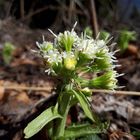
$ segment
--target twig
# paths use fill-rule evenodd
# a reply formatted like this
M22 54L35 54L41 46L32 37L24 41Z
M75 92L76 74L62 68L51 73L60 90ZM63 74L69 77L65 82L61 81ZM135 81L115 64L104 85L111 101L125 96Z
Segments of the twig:
M108 93L114 95L129 95L140 96L140 92L132 91L116 91L108 90L98 89L94 89L92 90L94 94L94 92L101 93Z
M44 87L33 87L19 86L5 86L4 88L7 90L25 90L40 91L46 91L50 93L50 91L53 89L50 87L46 87L48 88ZM95 92L98 93L108 93L114 95L129 95L140 96L140 92L132 91L114 91L110 90L96 89L92 89L93 93Z
M98 35L99 31L99 29L98 24L96 11L95 2L94 0L89 0L90 8L91 22L92 27L95 33L94 36L95 37Z
M73 10L75 6L74 0L72 0L70 3L69 7L68 10L69 8L68 14L68 18L70 22L72 22Z
M45 11L49 9L50 10L62 10L62 8L61 7L51 6L45 6L45 7L38 9L37 10L30 13L26 16L23 16L25 17L21 20L26 20L30 18L35 15ZM78 14L79 14L83 15L84 13L82 11L73 9L73 11L74 11ZM67 11L70 10L66 7L63 8L64 11Z
M9 4L7 8L6 15L6 20L10 15L10 11L13 4L13 1L15 0L11 0L10 2L9 0Z
M22 20L24 17L24 0L20 0L20 14Z
M53 88L47 87L48 88L44 87L33 87L19 86L4 86L4 89L9 90L25 90L29 91L27 90L34 91L45 91L50 92L52 89Z

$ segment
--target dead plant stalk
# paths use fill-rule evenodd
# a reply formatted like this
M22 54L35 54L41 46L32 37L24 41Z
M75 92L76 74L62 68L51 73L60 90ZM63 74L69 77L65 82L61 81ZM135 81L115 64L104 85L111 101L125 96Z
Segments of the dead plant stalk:
M140 92L132 91L114 91L110 90L96 89L92 89L93 93L108 93L112 95L127 95L140 96ZM33 87L19 86L5 86L4 89L7 90L25 90L40 91L44 91L49 92L53 89L50 87L46 87L48 88L44 87Z

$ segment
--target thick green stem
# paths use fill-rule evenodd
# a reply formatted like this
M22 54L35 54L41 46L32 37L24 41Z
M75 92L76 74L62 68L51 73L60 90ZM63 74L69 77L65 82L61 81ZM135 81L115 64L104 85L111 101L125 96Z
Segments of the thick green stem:
M58 111L63 118L60 120L60 119L56 121L56 125L55 129L56 129L54 133L54 137L56 138L53 138L58 140L61 139L62 140L62 138L64 135L65 128L66 124L67 115L70 108L70 104L69 106L70 102L70 98L71 98L69 94L67 93L63 93L60 95L61 97L59 104L59 107Z

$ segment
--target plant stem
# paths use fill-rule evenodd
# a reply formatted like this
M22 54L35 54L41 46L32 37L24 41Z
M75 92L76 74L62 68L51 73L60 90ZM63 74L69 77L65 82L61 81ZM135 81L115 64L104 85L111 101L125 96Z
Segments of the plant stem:
M61 120L57 120L56 123L56 128L53 129L56 129L54 133L54 135L55 139L59 140L59 138L62 140L62 138L64 135L65 128L66 124L67 115L70 108L70 101L71 97L68 93L64 92L63 92L59 95L62 96L59 103L59 107L58 111L59 113L63 118Z

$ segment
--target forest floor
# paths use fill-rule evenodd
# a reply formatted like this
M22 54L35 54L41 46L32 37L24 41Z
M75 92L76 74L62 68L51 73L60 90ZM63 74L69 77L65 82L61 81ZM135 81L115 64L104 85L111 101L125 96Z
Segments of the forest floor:
M44 72L43 63L39 57L33 53L32 53L31 49L37 49L35 43L37 40L42 42L42 35L44 35L46 40L52 40L53 36L46 30L32 30L25 26L21 24L16 23L10 20L6 20L4 21L0 21L0 82L0 140L20 140L24 139L23 130L29 121L30 121L34 118L46 108L48 107L53 95L51 94L57 80L48 76ZM133 95L129 95L117 94L108 94L103 92L99 93L93 92L92 102L95 112L104 120L110 120L110 127L104 139L116 140L127 139L133 140L140 139L140 96ZM121 86L126 86L120 90L131 91L140 91L140 47L138 43L129 44L128 50L123 54L117 54L118 59L121 66L116 70L120 73L125 73L125 75L118 78L119 84ZM16 48L12 55L12 59L9 65L6 65L3 60L2 54L2 50L4 42L11 42ZM37 135L31 139L43 139L43 136ZM37 87L41 87L38 91Z

